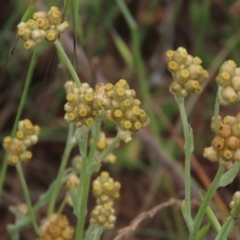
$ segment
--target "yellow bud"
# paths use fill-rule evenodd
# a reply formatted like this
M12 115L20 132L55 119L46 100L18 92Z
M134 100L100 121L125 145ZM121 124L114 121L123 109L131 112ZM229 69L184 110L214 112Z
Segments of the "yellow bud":
M172 60L174 56L175 52L171 50L169 50L166 52L166 56L167 62L172 61Z
M74 113L67 113L67 117L69 121L74 121L75 120L75 116Z
M225 145L225 141L224 138L220 137L221 136L216 136L212 141L211 145L217 150L219 150L223 149Z
M56 26L56 30L60 33L66 32L64 31L68 28L69 24L67 21L64 21L64 22Z
M94 120L91 116L89 119L88 117L85 121L86 125L89 126L93 125L94 121Z
M175 72L179 70L179 64L178 63L174 61L170 61L168 64L168 70L171 72Z
M229 86L226 87L221 90L221 94L224 99L225 100L230 102L231 103L237 100L237 95L233 88Z
M222 156L224 159L224 160L229 161L233 158L233 154L232 151L228 150L230 149L225 149L224 151L223 149Z
M23 131L17 131L16 136L18 139L23 139L24 138L24 134Z
M113 113L114 117L119 118L121 118L123 114L123 113L120 109L116 109L116 111L115 109Z
M9 164L14 165L16 165L19 161L19 157L17 156L11 156L8 160Z
M58 37L58 32L55 30L52 29L48 30L46 35L45 38L46 40L50 42L54 42Z
M128 82L124 79L120 79L116 84L117 87L126 87L127 83Z
M26 49L30 49L36 45L37 43L35 41L31 40L27 40L24 44L24 48Z
M102 140L98 141L97 146L98 150L102 150L106 148L107 147L106 142L107 141L100 141Z
M92 102L93 100L93 94L91 93L86 93L84 96L84 100L88 103Z
M88 112L86 108L80 108L78 112L79 116L84 117L88 115Z
M105 91L109 91L113 89L113 85L110 83L109 83L105 85Z
M203 156L209 160L209 161L214 162L218 161L218 152L211 146L212 147L205 148L203 154Z
M38 29L38 25L36 21L32 19L29 19L26 23L29 29L30 28L32 30Z
M125 95L125 91L124 88L120 87L116 89L116 92L117 96L121 97Z

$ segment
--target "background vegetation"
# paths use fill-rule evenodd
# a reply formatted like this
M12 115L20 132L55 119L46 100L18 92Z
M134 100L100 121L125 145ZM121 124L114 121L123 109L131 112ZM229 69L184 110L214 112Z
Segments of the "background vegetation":
M126 0L127 5L137 25L130 29L122 14L116 1L108 0L79 0L80 8L75 31L71 13L68 8L65 17L72 27L60 38L66 52L71 56L81 80L88 82L93 86L97 82L115 82L121 78L127 79L132 88L136 90L146 109L153 117L151 126L135 135L131 143L120 146L116 151L119 160L113 165L103 165L103 169L110 171L111 175L122 184L121 198L117 202L117 221L115 229L106 231L102 239L114 239L119 229L126 226L141 213L173 198L180 199L184 197L182 166L184 158L182 132L177 105L168 90L171 77L166 69L165 52L170 49L175 49L179 46L185 47L189 53L202 59L204 68L208 70L210 74L203 93L199 96L190 96L187 100L186 106L195 138L195 148L192 164L193 197L198 199L198 189L207 189L219 165L210 162L202 157L203 148L210 145L213 134L210 130L209 126L213 111L217 87L215 83L215 77L222 62L230 58L240 65L239 24L240 3L236 1L209 0L177 0ZM54 46L48 42L41 45L28 96L21 119L28 118L42 127L40 141L33 149L34 158L30 163L22 165L30 189L33 203L56 177L67 134L67 125L63 119L65 98L63 84L70 76L67 69L61 65ZM0 127L0 140L10 134L15 118L32 53L24 49L22 41L18 41L12 56L5 65L12 47L15 43L17 25L31 1L26 0L16 1L0 1L0 68L2 69L0 77L0 110L1 114ZM180 236L184 240L188 234L178 204L173 203L171 207L163 208L151 218L147 216L129 239L175 239ZM0 208L0 240L10 239L6 230L6 225L14 221L13 215L9 212L8 207L24 200L17 175L14 167L8 167ZM238 190L240 180L239 175L233 183L226 188L221 188L215 197L212 206L223 221L228 215L228 205L234 192ZM53 0L49 1L39 0L37 4L37 10L47 10L52 4L63 10L63 1ZM235 115L239 110L239 104L228 107L222 107L219 113L223 116L228 114ZM22 232L22 239L32 240L34 235L32 229ZM104 126L109 135L115 135L115 129L110 126ZM72 222L76 221L69 208L64 211L70 218ZM78 37L78 42L74 50L73 38L76 33ZM90 197L89 209L94 208L94 200ZM45 215L47 209L43 208L37 219ZM237 228L230 239L237 239ZM0 162L5 153L0 149ZM207 239L214 239L210 232ZM197 200L194 209L199 205Z

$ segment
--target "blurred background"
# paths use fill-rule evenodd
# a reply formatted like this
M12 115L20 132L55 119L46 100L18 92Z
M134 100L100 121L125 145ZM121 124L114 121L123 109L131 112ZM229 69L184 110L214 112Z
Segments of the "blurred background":
M192 163L192 191L194 200L193 213L198 209L199 200L198 190L207 189L216 172L218 165L203 158L202 153L204 148L209 146L214 135L210 130L210 123L213 112L217 88L215 80L219 67L225 60L233 59L239 67L240 61L239 27L240 1L204 0L125 0L126 4L137 24L137 29L131 32L115 0L79 0L79 22L74 31L71 12L68 8L64 18L71 24L66 33L62 35L61 40L66 52L75 65L81 81L90 83L92 87L98 82L113 83L122 78L126 79L142 101L144 110L152 112L154 119L148 129L142 130L133 136L133 141L127 144L121 144L115 152L118 159L115 164L103 164L102 169L109 171L111 176L122 183L121 197L116 203L117 220L115 228L104 233L102 239L111 240L118 235L118 230L129 225L134 218L162 203L168 202L170 206L161 208L152 218L147 215L128 239L138 240L177 239L187 239L187 231L178 203L170 204L169 199L173 198L181 200L184 198L183 168L184 162L184 143L178 109L174 98L168 91L171 77L166 68L165 52L170 49L174 50L180 46L185 47L191 55L200 57L203 62L203 67L209 71L209 78L201 95L191 95L186 100L186 106L195 139L195 148ZM54 45L44 42L39 47L39 52L27 99L21 119L28 118L35 124L41 125L40 142L32 148L34 158L30 162L23 165L24 173L31 192L32 202L36 202L40 195L45 191L56 176L67 136L67 125L63 118L64 114L65 94L63 87L64 83L70 76L68 70L60 64ZM16 41L17 25L31 1L26 0L16 1L0 1L0 73L0 140L10 134L13 125L32 54L32 50L24 50L22 40ZM0 240L10 239L5 226L14 222L14 217L7 208L24 200L20 184L14 167L9 166L7 172L0 207ZM212 207L222 223L227 218L229 210L228 205L234 192L239 190L240 179L238 175L232 184L225 188L220 188L212 203ZM38 0L37 10L46 10L53 4L63 11L63 1L54 0L48 1ZM239 111L239 103L226 107L221 107L220 112L221 116L234 115ZM22 231L21 239L26 240L36 239L32 229ZM104 128L108 136L114 136L116 132L114 126L106 124ZM68 206L63 212L69 216L73 225L77 221ZM38 220L45 216L47 207L43 207L37 215ZM229 239L238 239L238 225ZM90 195L89 204L89 212L94 207L95 201ZM214 239L214 231L210 231L206 239ZM8 58L11 48L16 44L12 57ZM1 147L0 154L0 164L5 153ZM58 205L64 196L64 190L59 196ZM75 47L73 39L77 33L78 41ZM137 41L131 35L137 30ZM72 153L72 157L78 153L77 147ZM135 52L140 49L137 60Z

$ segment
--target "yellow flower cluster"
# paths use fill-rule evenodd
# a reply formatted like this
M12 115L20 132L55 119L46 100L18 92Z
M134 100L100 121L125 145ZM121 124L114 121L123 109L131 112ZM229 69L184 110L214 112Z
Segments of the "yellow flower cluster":
M113 139L111 138L107 138L104 132L101 132L99 138L97 145L97 152L101 153L102 152L110 145ZM111 153L106 156L106 157L103 161L107 163L112 163L112 164L116 162L117 156L112 153Z
M68 102L64 105L64 108L66 112L64 119L68 122L72 122L74 123L76 127L80 128L83 126L90 126L94 123L95 119L99 116L101 108L98 103L97 99L94 95L94 90L87 83L83 83L80 87L77 87L76 83L75 83L71 81L67 81L65 85L65 89L67 93L67 94L66 98Z
M15 165L20 162L20 161L25 162L29 161L32 157L32 153L28 149L28 147L32 146L32 145L37 143L40 130L40 126L36 125L34 127L30 120L26 119L24 120L19 122L18 125L18 132L17 130L16 135L13 139L9 136L5 137L3 141L3 148L9 153L8 162L9 164L14 165Z
M105 117L108 121L115 122L117 126L120 137L126 142L131 141L131 132L135 132L147 126L151 122L144 110L140 108L141 101L136 98L136 92L130 88L126 80L120 79L115 85L109 84L111 83L105 85L105 96L102 100L101 103L105 110Z
M204 149L203 156L209 160L209 161L214 162L218 161L220 165L222 165L226 168L228 169L232 167L234 161L240 161L240 113L239 113L235 116L227 116L223 119L219 116L218 120L219 128L219 136L217 136L213 139L210 147ZM215 130L214 118L213 116L211 124L211 128L213 132L217 132Z
M220 104L225 105L227 105L231 103L236 102L240 100L240 68L237 68L236 63L232 60L228 60L223 63L220 69L220 71L216 79L217 84L220 86L220 90L218 93L218 97Z
M64 85L67 93L67 102L64 107L66 113L64 119L68 122L73 122L77 127L88 126L92 125L96 118L98 118L101 112L105 119L106 120L116 123L118 129L118 133L122 140L126 142L131 141L131 132L135 132L148 125L150 121L145 111L139 107L141 103L136 97L135 91L130 89L125 79L120 79L115 85L109 84L111 83L105 85L100 83L96 85L95 91L86 83L83 84L78 88L75 83L69 81Z
M97 205L93 210L91 214L91 217L90 222L95 225L104 227L109 229L113 227L116 219L115 215L115 211L113 207L113 200L119 198L120 194L119 193L121 186L119 182L115 181L110 177L108 172L101 172L100 176L93 182L93 194L97 201Z
M209 76L207 71L202 68L201 64L202 62L200 58L191 56L187 52L185 48L179 47L176 51L170 50L166 52L166 57L168 65L168 70L172 73L173 81L170 85L170 91L174 96L179 97L185 97L191 92L198 94L202 93L202 89L201 85Z
M67 21L63 22L62 21L62 15L58 8L54 6L52 6L48 12L35 12L33 15L33 19L30 19L26 22L22 22L18 24L18 35L25 41L24 46L27 50L33 47L37 44L43 41L44 39L50 42L52 42L56 40L61 33L65 32L65 31L69 25Z
M236 208L239 203L240 205L240 191L236 191L238 192L235 192L232 198L232 200L229 205L230 209L232 210L231 212L233 213L235 208ZM234 217L239 220L240 220L240 212L236 212Z
M66 216L64 215L51 214L49 218L43 221L40 227L41 232L40 239L41 240L73 240L74 238L74 228L71 226L70 225L68 220Z

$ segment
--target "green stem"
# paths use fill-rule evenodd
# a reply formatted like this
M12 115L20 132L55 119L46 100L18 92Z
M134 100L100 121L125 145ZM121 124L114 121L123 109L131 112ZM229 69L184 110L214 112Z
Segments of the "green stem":
M67 199L65 196L64 199L63 199L58 211L57 213L58 217L62 212L66 204L67 200Z
M154 114L153 108L150 108L151 104L151 99L148 91L148 87L146 79L146 75L144 66L141 54L141 50L139 33L137 24L127 7L125 2L122 0L116 0L117 3L129 27L131 32L132 44L133 48L133 52L135 64L137 76L139 81L141 90L143 97L143 101L146 107L148 115L151 120L150 129L151 127L152 132L157 133L158 131L158 124L156 118Z
M100 131L101 121L96 121L93 127L93 142L92 142L90 151L88 157L84 157L82 162L80 179L80 183L77 191L77 195L80 200L77 213L78 215L76 238L80 240L83 239L83 235L85 220L86 215L87 211L87 204L90 186L90 184L91 176L93 172L90 167L93 161L97 146L97 143L99 139L99 135ZM83 144L80 141L80 150L82 151L86 151L86 149L82 149L81 145ZM87 140L86 137L83 137L82 141L88 142L88 138ZM83 154L86 156L86 153Z
M56 202L57 196L61 186L61 180L63 176L67 163L70 153L75 144L75 142L73 136L74 127L72 123L68 125L70 126L69 127L67 140L60 166L56 180L56 184L54 186L52 193L51 199L49 204L48 213L48 217L53 213L55 204Z
M11 137L13 137L15 136L19 120L23 110L24 105L26 101L27 95L32 78L33 73L36 63L38 54L37 53L35 49L33 52L33 53L28 70L28 72L26 78L26 79L20 101L15 119L14 125L11 133ZM1 167L0 176L0 199L2 195L2 193L3 184L5 177L7 168L8 160L7 162L8 155L7 151L4 156L3 162Z
M219 102L218 97L216 97L214 111L214 118L215 132L218 137L219 133L219 120L218 122L219 110L220 105Z
M72 64L61 45L58 39L54 42L54 44L56 47L60 55L65 62L65 63L67 67L70 72L73 79L77 85L77 86L81 86L81 82Z
M185 143L185 147L184 145L185 151L185 166L184 170L185 170L184 174L185 184L185 204L184 208L186 216L187 216L188 220L186 222L191 233L192 229L193 231L192 226L191 203L191 154L193 151L194 146L193 142L193 138L192 134L191 129L188 123L187 116L185 109L184 102L184 98L179 97L175 97L176 101L178 105L182 122L184 135Z
M99 120L97 120L93 127L93 131L92 132L93 136L93 140L91 144L91 147L88 158L90 162L89 165L92 164L97 147L98 142L99 140L99 136L101 128L101 121Z
M24 175L22 171L21 165L19 162L16 166L17 171L19 176L20 181L23 191L26 203L27 203L28 210L30 214L33 227L35 231L38 236L40 235L40 231L39 231L32 206L30 197L27 185L25 180Z
M196 239L196 236L199 231L200 226L205 213L208 206L211 200L219 185L219 182L223 174L225 169L224 167L220 165L213 181L210 186L202 203L194 221L194 230L192 234L190 236L190 240L192 240Z
M218 233L218 234L215 239L216 240L226 240L227 238L233 230L233 229L235 222L235 221L231 215L230 218L229 216L219 232Z

